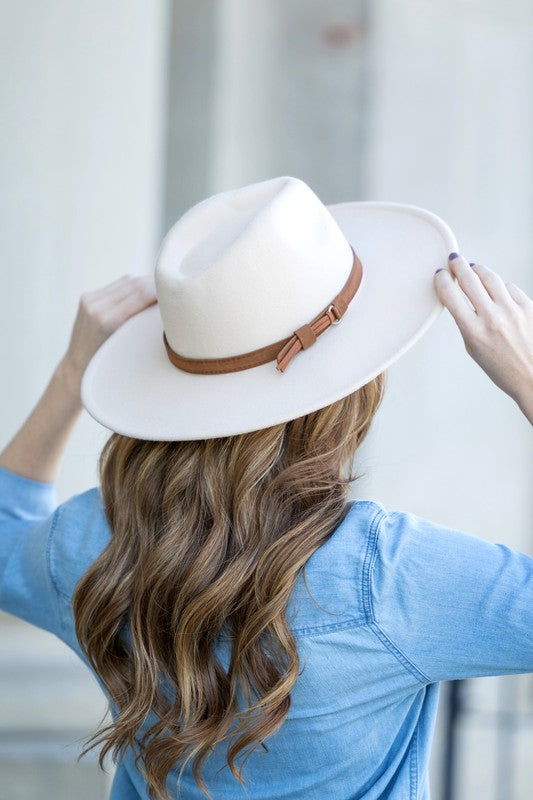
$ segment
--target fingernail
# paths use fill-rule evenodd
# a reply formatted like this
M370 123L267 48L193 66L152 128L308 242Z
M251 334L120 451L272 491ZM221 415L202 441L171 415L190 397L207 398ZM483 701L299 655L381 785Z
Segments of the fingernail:
M458 257L459 254L457 253L453 252L449 254L448 258L449 260L453 260Z
M475 262L470 262L469 264L472 268L475 264Z
M440 268L436 270L435 273L436 274L441 271L444 271L445 268Z

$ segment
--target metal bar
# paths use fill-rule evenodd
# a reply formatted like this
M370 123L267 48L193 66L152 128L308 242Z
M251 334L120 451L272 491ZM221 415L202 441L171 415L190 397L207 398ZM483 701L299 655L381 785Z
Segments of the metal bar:
M517 682L511 676L499 681L498 689L499 699L499 706L496 718L496 800L514 800L516 787L515 776L515 759L514 746L519 719L519 715L516 710L517 706Z
M455 800L457 787L457 741L459 720L462 710L463 688L464 680L450 681L445 706L445 734L443 754L443 783L442 800Z

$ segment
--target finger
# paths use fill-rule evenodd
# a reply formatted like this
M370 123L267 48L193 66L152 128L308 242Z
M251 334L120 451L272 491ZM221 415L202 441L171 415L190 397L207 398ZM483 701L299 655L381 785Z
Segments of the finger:
M135 276L129 275L111 285L98 290L98 295L91 298L92 306L99 311L103 311L118 304L129 297L150 297L153 302L156 297L155 286L155 282L152 275Z
M507 282L506 286L509 293L516 303L522 306L529 306L533 305L533 300L528 294L515 284L511 282Z
M94 302L98 302L103 299L110 298L118 299L126 296L130 293L138 288L140 279L149 286L154 286L154 279L152 275L135 275L128 273L105 286L88 293Z
M483 265L475 262L470 264L471 269L477 274L486 290L494 302L505 308L511 308L514 304L514 300L509 292L503 279L497 273Z
M118 301L109 303L107 308L99 313L105 314L107 318L107 325L115 329L125 322L128 319L158 301L155 292L148 291L145 287L141 286L134 290Z
M476 318L476 313L468 301L465 295L449 270L445 269L439 269L435 274L434 278L436 291L439 298L445 307L449 310L461 331L465 330L472 325Z
M493 301L481 281L479 277L470 266L467 260L461 255L451 253L449 259L450 269L457 279L459 285L472 304L477 314L481 316L492 313Z
M130 274L122 276L102 287L86 292L86 295L95 300L117 289L121 289L123 290L127 287L133 276Z

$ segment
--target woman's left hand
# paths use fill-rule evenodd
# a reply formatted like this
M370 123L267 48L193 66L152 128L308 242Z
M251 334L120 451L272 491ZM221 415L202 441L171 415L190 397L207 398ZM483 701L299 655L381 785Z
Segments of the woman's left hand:
M154 278L150 275L126 275L100 289L82 294L67 351L56 368L44 392L32 412L12 439L0 454L0 466L36 481L52 482L56 480L64 450L73 427L82 409L80 393L83 374L92 357L109 336L129 318L157 301Z
M153 275L135 275L127 274L100 289L84 292L81 297L68 348L58 368L65 376L74 392L79 392L82 376L92 357L109 336L114 332L129 318L157 301Z

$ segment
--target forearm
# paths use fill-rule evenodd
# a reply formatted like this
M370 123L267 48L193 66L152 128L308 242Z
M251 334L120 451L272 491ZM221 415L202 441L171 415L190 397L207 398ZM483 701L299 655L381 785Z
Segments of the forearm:
M0 466L26 477L39 481L52 482L56 480L62 459L69 437L82 409L79 391L80 378L62 360L55 370L46 388L30 415L16 434L0 454Z
M523 391L515 398L518 405L523 413L533 426L533 385L530 387L528 387Z

